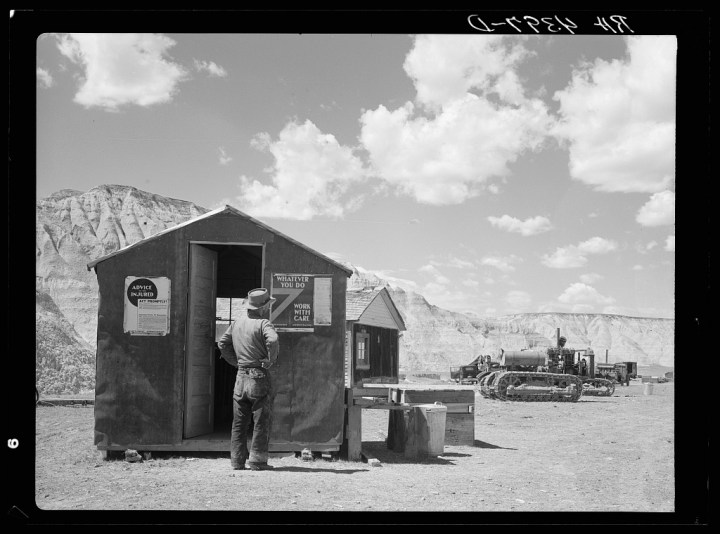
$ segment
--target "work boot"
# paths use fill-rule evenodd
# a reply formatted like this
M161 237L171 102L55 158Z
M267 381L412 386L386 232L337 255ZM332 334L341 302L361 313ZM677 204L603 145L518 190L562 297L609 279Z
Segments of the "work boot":
M267 470L271 470L275 468L267 463L251 462L250 461L249 466L250 470L257 471Z
M246 468L245 461L243 460L239 460L231 459L231 466L233 470L245 470Z

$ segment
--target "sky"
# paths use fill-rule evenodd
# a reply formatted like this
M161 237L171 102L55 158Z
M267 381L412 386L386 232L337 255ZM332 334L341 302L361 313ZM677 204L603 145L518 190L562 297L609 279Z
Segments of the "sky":
M674 318L675 236L675 175L677 39L672 35L355 34L122 34L44 34L36 41L36 188L38 200L64 188L86 191L103 184L121 184L212 209L230 205L327 256L378 274L394 285L417 292L437 307L484 317L518 313L595 313Z

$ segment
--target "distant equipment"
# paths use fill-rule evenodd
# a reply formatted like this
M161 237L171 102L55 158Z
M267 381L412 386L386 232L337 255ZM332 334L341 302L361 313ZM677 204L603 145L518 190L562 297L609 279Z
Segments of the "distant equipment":
M500 365L498 362L493 362L490 355L480 355L467 365L450 368L450 378L457 383L464 385L472 385L477 383L480 379L491 371L499 369Z
M614 391L614 382L605 378L595 376L594 354L592 349L577 350L565 347L566 338L559 335L559 328L557 346L548 348L545 352L528 350L514 351L501 351L498 368L489 370L478 375L480 393L487 398L512 401L541 402L576 402L582 395L595 396L611 396Z

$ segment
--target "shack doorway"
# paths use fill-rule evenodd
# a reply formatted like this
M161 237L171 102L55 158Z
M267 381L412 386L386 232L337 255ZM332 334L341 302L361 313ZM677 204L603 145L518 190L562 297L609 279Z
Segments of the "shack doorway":
M220 358L216 342L240 310L249 291L262 285L263 259L263 246L248 244L202 243L191 242L189 246L188 277L187 337L186 346L185 408L183 423L183 439L213 436L214 440L225 435L229 438L232 415L232 390L235 378L235 368Z

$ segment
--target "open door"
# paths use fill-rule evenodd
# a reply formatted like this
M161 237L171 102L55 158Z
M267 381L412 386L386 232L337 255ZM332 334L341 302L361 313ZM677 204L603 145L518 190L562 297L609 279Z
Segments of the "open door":
M214 422L214 368L215 322L217 266L217 252L198 244L190 244L189 257L187 337L186 342L186 377L184 427L184 437L189 438L213 432Z

